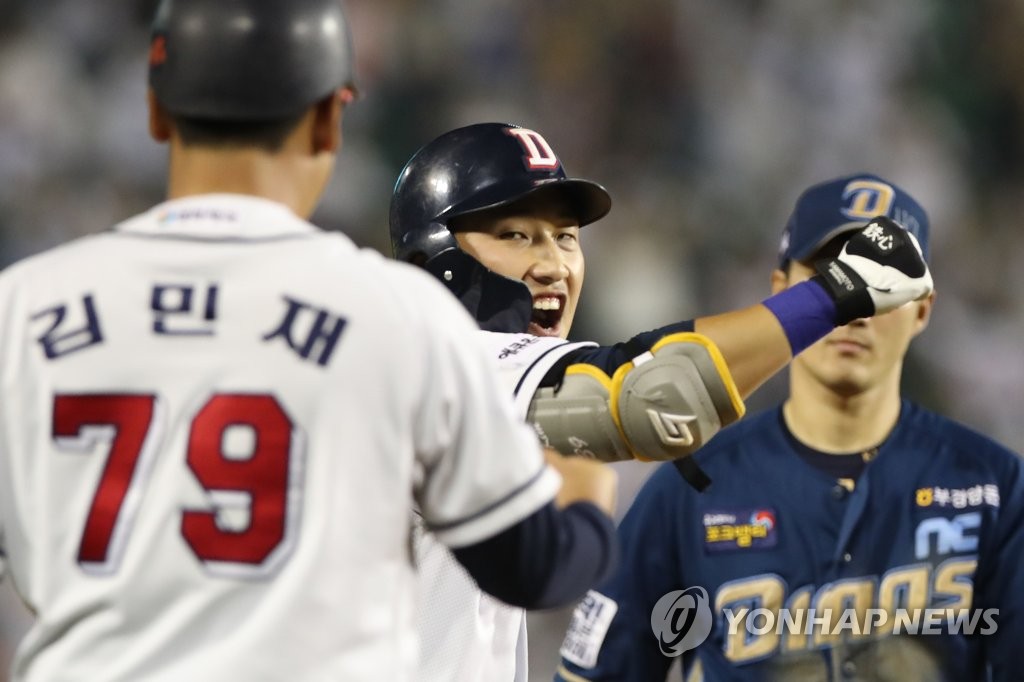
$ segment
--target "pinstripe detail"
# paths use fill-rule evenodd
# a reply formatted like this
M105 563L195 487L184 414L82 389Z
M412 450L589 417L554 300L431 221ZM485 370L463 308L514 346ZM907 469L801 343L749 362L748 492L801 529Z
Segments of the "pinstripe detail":
M519 495L534 485L543 475L547 470L547 466L545 462L541 467L539 471L526 482L503 497L480 510L472 514L461 519L441 524L428 524L428 528L433 531L444 531L464 524L486 515L498 508L506 504Z

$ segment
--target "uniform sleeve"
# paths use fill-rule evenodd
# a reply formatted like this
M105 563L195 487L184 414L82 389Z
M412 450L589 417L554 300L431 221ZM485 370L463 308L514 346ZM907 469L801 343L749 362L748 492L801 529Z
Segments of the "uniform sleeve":
M594 504L579 502L559 510L551 503L498 535L481 543L455 549L454 554L483 590L508 604L526 609L545 609L570 605L580 598L588 588L610 577L617 557L615 528L610 518ZM539 556L550 560L539 561Z
M515 415L511 397L499 381L497 369L480 340L475 326L463 308L433 279L423 282L422 309L430 312L420 342L425 355L426 375L414 428L417 454L423 473L416 498L427 527L447 546L459 547L477 543L494 536L527 517L552 500L560 485L560 476L544 462L536 434Z
M557 363L544 380L543 385L554 385L563 375L567 366L576 363L585 363L597 367L610 376L622 365L649 351L663 338L674 334L694 332L694 323L691 319L675 323L649 331L639 333L627 341L608 346L590 347L577 350Z
M1024 461L1013 454L1009 470L998 475L1001 480L998 512L991 537L986 539L979 562L976 578L974 609L997 609L999 614L993 617L997 630L981 637L986 659L991 669L991 682L1004 682L1021 679L1020 647L1024 639L1024 585L1020 577L1021 563L1024 556Z
M678 557L681 526L674 521L680 517L681 501L687 492L678 474L670 465L662 465L647 481L621 523L618 532L622 554L618 573L596 590L591 590L575 609L560 652L561 660L554 679L560 682L600 681L633 682L651 682L665 679L674 659L662 654L651 626L651 613L658 600L666 593L686 587Z

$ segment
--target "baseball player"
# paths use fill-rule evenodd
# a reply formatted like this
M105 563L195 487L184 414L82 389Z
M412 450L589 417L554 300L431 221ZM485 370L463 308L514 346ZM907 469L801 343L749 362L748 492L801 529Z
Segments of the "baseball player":
M562 648L557 680L661 681L680 654L686 680L828 680L915 681L1018 680L1024 597L1017 570L1024 551L1024 470L1018 455L963 426L900 397L901 372L908 345L926 327L935 298L930 296L877 317L858 319L831 333L792 361L788 400L722 432L694 456L715 480L703 494L695 494L669 466L656 471L636 498L619 529L625 555L619 573L577 606ZM928 251L928 217L917 201L895 184L876 175L857 174L814 185L800 195L782 238L779 265L772 275L772 290L779 293L799 286L840 249L845 236L879 213L901 222Z
M545 463L534 433L518 419L483 350L468 342L475 323L436 281L414 268L359 250L343 235L325 233L306 222L335 163L343 111L353 96L348 28L337 0L166 0L158 9L150 54L150 131L170 147L168 201L99 235L81 239L16 264L0 276L0 387L0 557L36 621L17 651L12 676L20 682L410 680L417 647L413 619L414 573L409 546L413 497L426 525L485 589L505 601L527 607L566 602L612 567L616 540L608 513L615 476L601 463L580 461L563 483ZM487 561L497 553L532 557L529 563Z
M568 177L550 144L536 131L501 123L484 123L446 132L415 154L400 175L391 204L391 237L396 257L424 266L447 285L477 318L521 413L558 452L606 459L668 459L698 489L708 482L686 457L744 411L743 398L804 347L852 316L876 312L869 290L888 289L876 308L881 312L930 292L930 276L918 251L902 229L884 221L874 228L892 242L883 254L866 234L859 234L822 270L826 275L744 310L668 325L612 346L566 342L584 278L579 228L600 218L611 208L608 193L597 183ZM483 596L447 552L425 534L417 545L425 603L419 620L425 644L420 676L425 680L526 680L524 614ZM825 281L850 283L853 292L840 294Z

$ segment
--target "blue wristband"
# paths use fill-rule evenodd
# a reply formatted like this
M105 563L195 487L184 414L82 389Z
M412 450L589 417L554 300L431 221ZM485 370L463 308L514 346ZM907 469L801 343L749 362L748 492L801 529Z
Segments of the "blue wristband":
M835 302L821 285L812 281L803 281L763 301L764 305L775 315L784 330L794 357L835 329L837 311Z

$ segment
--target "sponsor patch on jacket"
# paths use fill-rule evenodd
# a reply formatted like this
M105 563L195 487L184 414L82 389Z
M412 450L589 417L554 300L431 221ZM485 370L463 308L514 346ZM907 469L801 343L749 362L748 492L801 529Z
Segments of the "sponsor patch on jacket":
M977 484L963 488L951 488L935 486L918 488L915 493L915 502L918 507L935 507L955 509L963 509L983 506L1000 507L1000 494L998 486L994 484Z
M704 545L707 552L714 552L773 548L777 543L777 515L774 509L761 507L753 508L709 510L704 513L702 519L704 530Z

